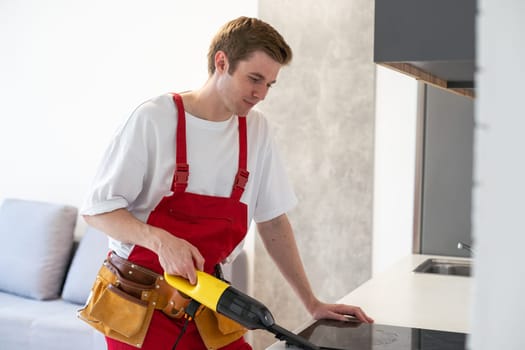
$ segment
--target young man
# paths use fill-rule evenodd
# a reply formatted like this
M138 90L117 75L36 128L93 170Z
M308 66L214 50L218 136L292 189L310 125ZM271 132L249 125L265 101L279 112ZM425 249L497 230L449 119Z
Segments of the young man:
M279 33L268 24L255 18L240 17L223 26L212 41L208 55L209 78L200 89L180 94L168 94L149 100L136 109L119 132L106 152L82 212L88 224L108 234L113 254L160 274L165 272L187 278L192 284L196 284L196 269L213 273L216 266L232 255L241 246L252 218L257 224L259 233L269 253L313 318L345 319L345 315L353 315L364 322L373 322L359 307L323 303L314 296L303 267L286 213L296 204L296 198L287 180L283 165L272 140L266 119L252 107L264 98L276 80L281 67L289 63L292 57L292 51ZM185 320L169 318L156 309L141 349L171 349L181 331ZM184 334L179 337L178 349L206 349L195 325L190 321ZM133 349L133 346L108 338L108 350ZM241 337L222 348L227 349L252 349Z

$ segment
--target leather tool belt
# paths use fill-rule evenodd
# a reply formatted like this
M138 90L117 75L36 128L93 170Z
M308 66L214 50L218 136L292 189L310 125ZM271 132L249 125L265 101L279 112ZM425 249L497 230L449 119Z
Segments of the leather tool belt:
M162 276L148 269L130 262L111 252L101 267L99 271L86 305L77 312L79 318L109 337L134 346L140 348L146 335L154 310L160 310L168 316L174 318L182 317L191 299L185 297L166 282ZM201 305L196 313L195 322L201 336L208 349L219 349L242 337L248 331L239 324ZM222 273L219 264L216 268L216 274L222 278Z
M86 305L77 312L79 318L109 337L140 348L144 340L155 308L160 310L170 317L178 318L184 315L184 308L189 304L190 299L185 298L176 290L167 284L162 276L150 270L132 263L111 252L99 270Z

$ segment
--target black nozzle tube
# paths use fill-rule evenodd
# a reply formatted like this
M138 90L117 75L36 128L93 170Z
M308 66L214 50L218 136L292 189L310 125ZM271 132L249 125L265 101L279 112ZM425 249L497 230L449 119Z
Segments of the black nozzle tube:
M304 338L295 334L280 326L276 324L274 324L266 329L273 333L277 339L299 347L303 349L310 350L321 350L320 347L310 342Z
M265 305L251 297L241 292L230 286L222 294L217 304L217 312L224 315L237 322L249 329L261 329L269 331L274 334L277 339L282 340L306 350L321 350L321 348L311 343L302 337L295 334L276 324L272 315Z

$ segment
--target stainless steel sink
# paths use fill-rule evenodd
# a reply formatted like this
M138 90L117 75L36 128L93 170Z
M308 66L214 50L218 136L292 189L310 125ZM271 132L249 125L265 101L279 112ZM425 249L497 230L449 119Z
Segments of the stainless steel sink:
M471 276L471 262L467 260L443 259L435 258L431 258L426 260L418 266L412 271L420 273L429 273L445 275L464 276L468 277Z

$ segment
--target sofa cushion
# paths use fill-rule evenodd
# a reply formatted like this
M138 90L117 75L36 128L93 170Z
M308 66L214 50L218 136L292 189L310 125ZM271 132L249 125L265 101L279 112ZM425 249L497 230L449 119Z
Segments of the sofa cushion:
M0 246L2 250L0 257L0 290L22 296L40 300L57 298L60 294L63 280L69 263L74 237L74 232L77 216L77 209L71 206L49 203L15 199L5 199L0 206Z
M27 350L97 350L106 349L104 335L80 320L76 316L79 306L59 299L44 301L39 301L18 296L11 294L0 292L0 350L16 350L20 349Z
M109 249L107 236L103 233L91 227L88 227L78 246L66 278L62 295L62 299L79 304L84 304L88 298L92 285L95 280L97 273L108 253Z

